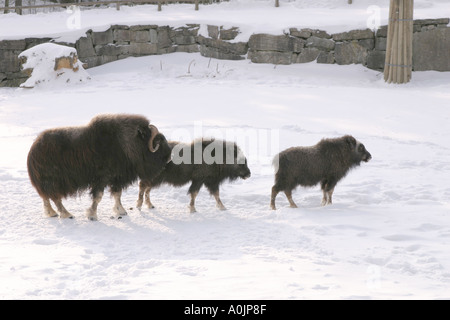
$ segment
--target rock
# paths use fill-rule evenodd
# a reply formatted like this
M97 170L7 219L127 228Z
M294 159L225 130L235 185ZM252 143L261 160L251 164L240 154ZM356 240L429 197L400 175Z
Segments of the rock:
M172 46L172 42L170 38L170 30L168 26L162 26L164 27L159 27L157 30L157 39L158 49L167 48L171 46Z
M432 70L441 71L450 71L450 28L437 28L432 30L415 33L413 35L413 70L416 71Z
M335 62L334 53L332 52L327 52L321 51L318 56L317 59L317 63L328 64L334 64Z
M377 29L376 33L376 37L382 37L387 38L387 31L388 27L386 24L385 26L381 26Z
M332 37L331 35L324 31L322 30L315 29L311 30L311 36L314 36L320 38L331 39Z
M88 35L87 37L82 37L78 40L76 42L75 47L80 58L91 57L96 55L93 44L91 36Z
M224 40L234 40L240 32L238 27L233 27L229 29L225 29L222 27L220 27L219 39Z
M157 54L159 49L157 44L149 43L142 43L132 42L128 48L129 55L136 56L150 55Z
M359 44L355 39L354 41L348 42L336 43L335 50L335 57L336 63L342 65L353 64L357 64L359 63L365 65L366 63L366 59L368 54L368 50Z
M375 39L375 50L378 50L385 51L387 46L387 38L377 37Z
M290 28L289 31L291 36L300 38L307 39L310 37L311 37L312 30L310 29L303 29L299 30L296 28Z
M305 48L295 57L294 57L292 62L295 63L306 63L311 62L316 60L321 52L318 48Z
M293 52L298 53L302 51L306 44L307 43L306 40L300 38L292 37L291 36L290 40L292 43L292 48Z
M367 56L367 68L374 69L372 70L384 71L386 51L381 51L375 50L370 52L369 52Z
M268 51L256 51L250 50L248 53L248 58L254 63L264 63L277 64L275 65L281 64L286 65L291 64L292 60L292 53L290 52Z
M232 60L242 60L246 58L242 56L235 54L235 53L222 51L217 48L205 46L206 45L200 45L200 51L201 55L205 57L209 57L217 59Z
M4 41L0 41L0 50L19 50L21 51L26 49L26 41L24 40L2 40Z
M217 26L211 25L207 25L208 34L209 38L217 40L219 36L219 27Z
M124 48L128 48L128 46L120 46L112 44L107 44L109 45L95 46L95 48L96 54L100 56L107 55L107 56L111 56L128 53L128 49L125 53L123 49Z
M176 52L185 52L189 53L198 52L200 51L199 45L197 44L193 44L189 45L177 45L175 48Z
M414 20L414 25L422 25L420 26L429 25L436 25L440 24L447 25L450 23L450 18L443 18L439 19L420 19Z
M11 50L1 50L0 48L0 68L1 72L6 72L4 73L13 72L19 72L20 70L20 61L15 52Z
M94 46L99 45L105 45L111 43L113 43L114 39L113 38L113 33L111 28L109 28L109 29L103 32L92 32L91 37L92 35L92 41Z
M335 45L335 43L334 41L329 39L321 38L315 36L311 36L310 38L306 40L306 47L313 47L317 48L321 50L329 51L334 49Z
M128 26L113 26L113 39L114 43L121 44L129 44L131 40L131 32Z
M333 34L332 37L334 41L345 41L354 40L367 39L371 39L374 37L374 33L372 30L368 29L363 29L365 30L352 30L352 31Z
M139 30L135 31L131 31L131 42L150 42L150 31L148 30Z
M293 52L293 43L291 37L284 35L280 35L276 36L267 34L255 34L250 37L249 42L249 49L255 51L268 51L289 52Z

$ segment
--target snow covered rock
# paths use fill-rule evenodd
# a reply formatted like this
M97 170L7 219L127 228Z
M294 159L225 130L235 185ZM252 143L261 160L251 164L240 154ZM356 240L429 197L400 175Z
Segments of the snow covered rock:
M33 47L19 54L23 69L29 75L29 79L19 86L23 88L32 88L39 85L48 84L66 83L69 84L83 82L89 80L90 76L84 69L78 58L76 49L66 46L49 43L44 43Z

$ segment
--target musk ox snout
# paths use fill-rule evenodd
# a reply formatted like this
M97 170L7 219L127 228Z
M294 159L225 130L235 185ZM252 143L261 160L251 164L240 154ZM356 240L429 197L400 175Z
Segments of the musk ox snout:
M361 162L362 161L367 162L372 159L372 156L365 147L364 144L360 143L359 141L355 140L355 150L359 157ZM348 139L352 140L355 139L351 137Z
M251 172L247 165L247 164L243 165L239 165L239 177L245 180L251 177Z
M275 210L275 198L280 191L284 191L286 195L291 207L297 207L292 198L292 192L298 185L306 187L311 187L320 183L323 194L322 205L327 205L332 203L332 194L337 183L353 168L360 165L361 161L368 162L372 157L363 144L350 135L347 135L339 138L329 139L323 139L314 146L306 147L295 147L284 150L275 156L274 164L276 165L275 183L272 189L270 207Z

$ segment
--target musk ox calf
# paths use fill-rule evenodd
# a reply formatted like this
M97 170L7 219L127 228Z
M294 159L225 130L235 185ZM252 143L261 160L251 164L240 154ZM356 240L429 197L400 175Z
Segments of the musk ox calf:
M179 187L191 182L188 192L191 198L189 206L191 213L195 212L195 200L202 185L204 185L215 199L218 208L222 210L226 209L221 200L219 194L219 185L227 179L232 181L239 178L246 179L250 177L251 173L247 165L247 160L240 149L235 143L211 139L203 139L201 140L196 140L189 144L174 142L169 142L169 145L172 150L172 160L159 175L152 179L141 179L139 187L139 197L137 201L137 208L141 209L144 199L145 193L145 203L150 208L155 208L150 200L150 190L164 183Z
M275 179L275 183L272 188L270 205L272 210L276 210L275 199L279 191L284 191L290 204L290 207L296 208L297 207L292 198L292 190L299 185L307 187L316 185L320 182L323 193L322 205L332 204L332 194L337 183L354 167L360 165L361 160L367 162L371 159L371 155L365 148L365 146L350 135L347 135L339 138L329 139L323 139L315 145L310 147L292 147L281 152L274 158L274 165L276 169Z
M103 195L104 188L108 186L115 201L113 211L118 216L127 214L121 203L121 191L139 178L150 180L159 173L170 159L171 151L165 138L155 126L149 124L149 120L142 116L136 115L98 115L86 126L59 128L47 130L41 133L32 145L28 155L27 163L30 180L43 201L45 215L51 217L58 216L51 205L50 200L54 202L61 218L74 218L63 206L62 199L68 196L73 196L89 189L93 200L91 207L87 211L87 217L91 220L97 220L97 207Z

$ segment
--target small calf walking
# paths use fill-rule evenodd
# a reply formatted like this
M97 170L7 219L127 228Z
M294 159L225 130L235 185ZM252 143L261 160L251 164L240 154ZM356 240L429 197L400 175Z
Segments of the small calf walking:
M275 198L280 191L284 191L292 208L298 208L292 198L292 190L299 185L306 187L311 187L320 183L323 194L322 205L327 205L332 203L332 196L335 186L342 178L346 176L350 169L360 165L361 161L368 162L372 157L363 144L350 135L346 135L342 137L330 139L323 139L314 146L306 147L294 147L284 150L274 157L274 165L276 170L274 187L272 187L270 207L275 211Z

